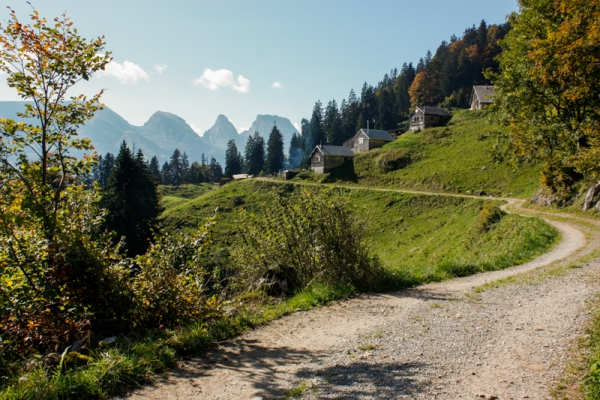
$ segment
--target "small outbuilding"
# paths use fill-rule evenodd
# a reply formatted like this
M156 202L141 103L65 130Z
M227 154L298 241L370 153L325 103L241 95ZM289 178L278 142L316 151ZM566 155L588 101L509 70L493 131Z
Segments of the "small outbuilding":
M350 148L343 146L317 145L310 155L311 165L310 169L317 173L326 173L333 169L338 167L350 161L354 158L355 154Z
M490 105L494 103L496 95L493 85L481 85L479 86L473 86L471 97L470 106L471 104L470 110L481 110Z
M368 128L366 129L361 129L350 139L343 143L343 146L351 149L355 153L367 152L372 149L381 147L386 144L395 140L388 131L380 130L373 130Z
M451 118L451 114L447 110L440 108L424 106L425 107L416 107L414 112L410 114L410 129L412 132L416 132L428 127L438 126L446 124Z

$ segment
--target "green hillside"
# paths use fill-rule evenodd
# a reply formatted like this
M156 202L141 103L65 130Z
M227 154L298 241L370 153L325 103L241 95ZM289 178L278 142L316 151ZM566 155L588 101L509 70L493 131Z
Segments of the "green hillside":
M557 236L556 232L541 220L510 215L504 216L500 222L487 232L477 230L480 218L480 211L484 204L483 200L374 191L366 189L339 189L353 204L358 218L364 223L367 242L372 252L380 258L391 277L395 277L395 286L408 286L483 271L508 267L530 259L548 249L554 242ZM232 183L166 210L162 216L166 229L192 229L202 223L218 209L219 216L213 237L218 247L224 250L239 244L240 238L239 208L260 214L262 207L268 207L278 195L290 196L302 185L288 183L248 180Z
M381 148L357 155L354 160L354 165L348 165L330 173L324 179L329 182L342 182L370 186L463 193L526 197L532 196L539 186L540 166L531 164L522 165L516 170L506 163L498 163L492 160L491 152L497 142L494 133L505 129L495 121L495 112L460 110L455 112L452 119L447 126L430 128L418 133L409 132L401 136L395 141ZM295 180L306 179L309 174L305 173ZM317 180L321 177L311 177Z

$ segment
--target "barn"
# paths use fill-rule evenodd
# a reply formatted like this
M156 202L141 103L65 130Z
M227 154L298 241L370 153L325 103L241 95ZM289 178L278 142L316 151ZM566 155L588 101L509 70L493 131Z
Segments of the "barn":
M493 85L482 85L480 86L473 86L470 103L471 105L470 110L481 110L490 105L494 103L496 95Z

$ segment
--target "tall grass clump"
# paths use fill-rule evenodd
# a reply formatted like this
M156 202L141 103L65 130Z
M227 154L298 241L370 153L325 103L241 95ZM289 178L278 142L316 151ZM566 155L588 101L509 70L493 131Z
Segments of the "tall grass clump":
M302 188L290 196L279 196L275 202L263 208L260 217L253 213L242 211L243 225L247 228L243 233L244 244L236 252L234 256L241 270L235 284L238 290L246 291L265 287L269 290L287 292L308 287L314 283L330 285L348 285L360 290L368 290L374 288L382 275L382 268L377 258L370 256L368 249L364 243L364 233L347 200L334 190L318 190Z

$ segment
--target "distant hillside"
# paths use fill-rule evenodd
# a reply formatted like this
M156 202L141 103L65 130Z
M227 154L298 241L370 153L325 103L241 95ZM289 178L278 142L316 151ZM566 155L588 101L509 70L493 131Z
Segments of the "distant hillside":
M266 140L275 122L283 134L287 145L292 135L297 132L289 120L283 117L267 115L258 115L250 130L239 134L231 122L223 115L219 115L215 123L203 136L199 136L188 124L185 120L171 113L158 111L151 116L148 121L141 126L134 126L108 107L106 107L78 130L80 135L91 139L94 146L99 154L117 153L121 143L124 139L131 147L142 150L147 157L157 156L161 163L168 160L170 156L176 148L186 153L191 161L199 161L204 153L206 158L214 157L224 165L226 145L229 140L233 139L242 153L249 133L258 131ZM0 101L0 117L22 120L15 114L24 110L25 102L9 101Z
M407 133L382 148L359 154L354 159L354 163L333 171L325 179L330 182L357 183L361 185L447 192L511 196L532 196L539 186L539 176L541 168L539 164L525 164L516 169L507 164L494 161L491 152L496 142L493 134L502 130L502 126L489 122L494 120L494 113L489 111L479 111L462 110L456 111L447 126L426 129L419 133ZM313 176L312 179L322 179L322 176Z

